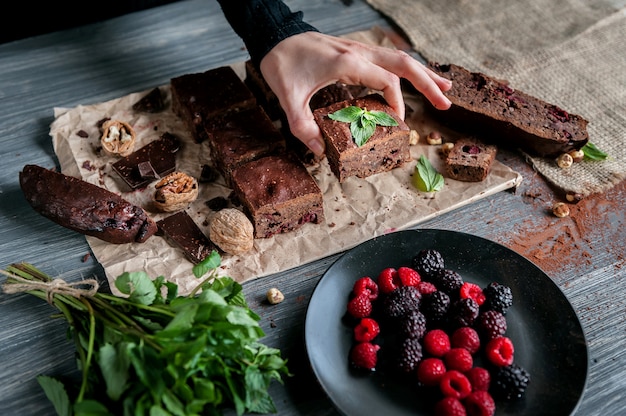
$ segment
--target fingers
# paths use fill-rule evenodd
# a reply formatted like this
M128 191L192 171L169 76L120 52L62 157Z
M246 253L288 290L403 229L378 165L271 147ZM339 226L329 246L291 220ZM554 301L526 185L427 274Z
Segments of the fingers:
M288 121L291 132L295 136L301 141L314 153L319 156L325 153L325 144L320 129L309 110L310 118L306 114L304 117L299 114L287 114Z

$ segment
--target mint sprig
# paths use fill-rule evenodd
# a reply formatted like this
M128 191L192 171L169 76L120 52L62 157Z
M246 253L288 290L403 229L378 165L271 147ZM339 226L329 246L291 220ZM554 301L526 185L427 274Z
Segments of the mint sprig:
M413 178L413 183L416 187L418 189L423 192L433 192L441 190L444 185L444 177L439 173L436 170L425 156L421 155L415 168L415 172Z
M350 130L354 141L358 147L363 146L373 134L377 125L384 126L397 126L398 122L388 114L382 111L370 111L354 106L349 106L328 115L329 118L336 121L350 123Z

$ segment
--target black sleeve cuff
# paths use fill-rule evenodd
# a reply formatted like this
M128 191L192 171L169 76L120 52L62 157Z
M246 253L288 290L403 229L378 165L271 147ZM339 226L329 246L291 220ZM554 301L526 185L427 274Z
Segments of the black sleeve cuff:
M317 29L302 20L303 12L292 12L281 0L218 0L225 16L232 28L242 39L247 48L253 63L258 66L263 57L275 46L281 41L293 35L310 31L317 31Z

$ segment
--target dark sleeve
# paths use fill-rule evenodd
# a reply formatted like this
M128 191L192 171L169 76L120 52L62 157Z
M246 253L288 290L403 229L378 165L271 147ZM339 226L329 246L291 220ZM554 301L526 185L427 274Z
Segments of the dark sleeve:
M218 0L225 16L232 28L242 39L247 48L253 63L258 66L263 57L275 46L281 41L292 35L310 31L317 31L317 29L302 20L302 12L293 12L281 0Z

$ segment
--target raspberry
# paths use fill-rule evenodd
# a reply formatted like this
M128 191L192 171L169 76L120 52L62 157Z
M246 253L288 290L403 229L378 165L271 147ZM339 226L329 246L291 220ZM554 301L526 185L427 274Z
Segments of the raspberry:
M455 370L448 370L442 377L439 384L441 392L444 396L454 397L461 400L468 396L471 392L471 385L467 377L459 371Z
M509 366L499 368L495 373L493 377L492 388L494 396L503 398L507 400L517 399L522 397L530 381L530 375L524 368L514 363Z
M413 372L416 369L422 358L422 346L417 338L405 338L399 348L397 366L400 371L406 374Z
M417 271L409 267L399 267L397 271L399 280L403 286L418 286L421 281L421 277Z
M480 306L485 302L486 298L480 286L474 283L464 282L460 289L460 295L461 299L468 298L472 299Z
M514 360L514 346L511 340L507 337L500 336L500 337L495 338L488 342L485 348L485 352L488 360L495 366L500 367L511 365Z
M497 337L504 335L507 329L507 322L505 316L500 312L493 310L486 310L488 311L481 312L475 323L476 328L484 340L488 341Z
M417 378L419 382L426 386L435 386L439 384L441 378L447 371L444 363L442 359L433 357L429 357L422 360L419 364L417 370Z
M356 297L362 294L366 294L369 298L369 299L373 301L377 299L379 290L378 286L374 280L366 276L367 277L362 277L356 281L353 287L353 292Z
M435 404L434 411L435 416L467 416L466 410L463 404L459 399L452 397L444 397Z
M450 344L450 340L448 334L444 330L438 329L434 329L429 331L424 335L423 342L424 350L429 354L436 357L443 357L451 348Z
M347 310L349 314L353 317L358 318L363 318L368 316L372 313L373 307L372 303L367 295L363 294L362 295L354 297L348 302Z
M419 310L415 310L411 311L403 317L400 323L400 330L406 337L411 338L416 338L421 339L426 331L426 318Z
M432 249L424 249L419 252L412 260L413 269L417 270L423 279L430 280L430 277L438 271L443 269L445 265L443 257L439 251Z
M457 370L461 372L465 372L471 369L473 365L473 360L472 356L469 351L463 348L451 348L444 356L444 362L448 370Z
M506 315L507 310L512 306L513 298L510 287L496 282L491 282L483 291L486 298L485 302L482 306L487 310L494 310Z
M358 342L370 342L379 335L380 331L379 325L375 319L369 318L362 318L358 325L354 326L354 339Z
M451 346L454 348L463 348L467 350L472 354L474 354L479 351L480 345L480 339L478 334L476 330L471 327L466 326L458 328L452 333L451 340Z
M392 292L400 286L398 278L397 270L394 268L387 268L381 271L377 279L378 284L380 292L384 294L388 294Z
M417 287L422 295L427 295L432 293L436 291L436 287L433 283L425 281L422 280Z
M480 390L485 391L489 390L491 380L491 376L488 370L482 367L474 367L464 373L469 379L472 386L472 390L475 391Z
M399 318L414 310L418 310L420 305L421 295L416 287L412 286L402 286L389 294L384 300L382 306L382 310L383 316L393 319Z
M380 347L379 345L367 342L362 342L354 345L350 351L350 361L353 366L360 369L371 370L375 370L377 363L377 354Z
M479 307L473 299L468 298L464 299L460 299L452 304L448 312L448 321L452 328L456 328L466 326L472 326L480 312Z
M473 391L469 396L465 398L463 402L468 416L494 416L496 408L495 402L491 395L487 391L481 390Z

